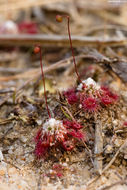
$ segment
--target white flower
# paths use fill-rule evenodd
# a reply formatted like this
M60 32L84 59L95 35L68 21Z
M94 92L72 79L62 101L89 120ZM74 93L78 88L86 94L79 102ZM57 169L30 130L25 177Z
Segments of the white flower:
M17 34L18 32L18 28L16 24L17 23L12 22L14 21L9 20L5 22L0 26L0 33L5 34Z
M50 118L49 120L44 123L43 128L43 136L44 134L55 135L56 139L57 137L62 138L63 138L64 134L68 133L67 132L64 126L63 125L62 121L54 119L55 118Z
M100 86L92 78L89 77L88 79L82 81L82 83L79 84L77 88L77 90L81 91L83 87L83 84L85 84L87 88L93 87L92 88L96 89L96 90L99 90L100 89ZM82 83L83 83L83 84Z

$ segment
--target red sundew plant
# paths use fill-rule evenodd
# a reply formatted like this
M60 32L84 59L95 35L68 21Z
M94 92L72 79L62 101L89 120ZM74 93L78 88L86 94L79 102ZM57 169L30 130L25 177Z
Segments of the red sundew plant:
M48 107L46 90L45 83L45 79L43 70L42 57L42 51L40 46L36 46L34 49L35 54L36 53L40 53L40 62L42 77L44 88L44 92L45 102L49 118L38 131L35 137L35 144L36 142L35 151L35 155L39 158L43 157L47 154L51 147L60 147L60 146L66 150L67 151L71 151L75 146L77 141L75 140L81 140L84 138L84 134L80 131L78 130L82 128L82 126L75 121L71 122L72 121L64 122L60 120L56 120L56 119L51 117L50 111ZM72 91L73 93L75 92L73 91Z
M101 103L106 106L107 106L111 104L113 104L114 101L107 95L106 94L103 98L103 96L99 99L101 99Z
M56 164L53 164L52 168L49 172L44 175L45 176L51 177L53 179L57 178L56 177L60 178L63 177L64 173L65 170L68 169L67 165L55 163Z
M96 98L90 97L86 97L82 100L81 104L82 102L82 106L85 111L92 112L96 112L99 108L98 102L97 102Z
M54 174L58 177L61 178L63 175L64 167L60 164L54 164L52 169L53 169Z
M100 109L99 100L98 94L99 96L100 94L100 88L99 86L93 79L89 78L88 79L83 81L84 85L85 83L85 89L84 86L81 84L79 84L78 88L77 86L77 90L79 94L80 100L80 104L83 110L90 113L91 111L91 113L96 112Z
M102 105L107 106L111 105L116 103L118 99L118 95L111 92L108 88L104 87L100 87L93 79L89 78L88 79L83 81L81 80L77 69L76 62L74 54L74 52L72 44L70 26L70 17L67 15L56 15L56 20L57 22L61 22L63 21L63 17L67 19L67 26L69 39L70 43L70 47L72 52L73 62L75 68L75 72L80 83L77 89L72 89L68 90L65 92L63 94L67 100L70 105L72 105L79 102L82 107L85 111L91 112L95 112L99 110L99 107L100 109ZM80 99L80 103L79 101ZM79 92L76 92L77 91Z
M80 103L84 111L91 112L96 112L103 106L108 106L116 103L118 99L118 95L114 93L113 93L106 87L100 87L93 79L89 78L88 79L83 81L85 84L85 89L81 83L77 88L78 93L80 98Z
M74 137L80 140L80 139L84 139L85 137L84 135L81 131L77 130L73 130L75 129L71 130L71 131L67 133L70 135L73 137Z
M36 34L38 33L38 28L36 23L32 22L22 22L18 24L19 32L22 33Z
M85 133L84 133L79 129L83 129L81 128L85 127L81 125L75 121L71 121L65 120L64 119L63 124L67 130L68 137L70 137L69 140L65 141L63 144L63 145L66 150L70 150L73 149L76 142L76 140L83 140L84 142L85 138ZM71 138L71 142L70 140Z
M63 123L66 127L68 129L74 129L78 130L83 128L85 126L83 126L78 123L74 121L72 121L64 120Z
M68 132L68 136L69 135L79 140L85 140L85 133L83 133L80 129L84 128L85 127L81 125L75 121L71 121L65 120L64 119L63 124L66 128Z
M63 94L67 100L69 104L73 105L74 104L78 102L78 97L74 88L70 89L68 89L68 90L63 92Z
M117 102L118 98L119 98L117 94L113 93L109 90L109 88L102 86L101 89L103 92L103 97L102 95L101 100L102 104L106 105L113 104L116 102Z
M99 111L103 106L107 106L105 107L115 104L118 100L118 95L110 91L108 87L102 86L102 87L97 84L92 78L87 78L89 79L84 80L78 85L77 89L75 88L70 89L64 92L63 93L63 94L67 100L70 105L76 104L77 106L80 105L80 109L81 108L85 111L91 113L89 112L93 113ZM85 89L84 87L85 85Z
M127 121L126 121L123 123L124 127L127 127Z

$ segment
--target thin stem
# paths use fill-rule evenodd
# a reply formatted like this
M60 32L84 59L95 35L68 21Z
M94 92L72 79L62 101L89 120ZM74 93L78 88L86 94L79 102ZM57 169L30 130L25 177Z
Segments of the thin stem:
M44 89L44 93L46 108L50 119L51 117L51 116L48 106L47 97L45 83L45 79L43 70L42 57L42 49L43 48L39 47L40 49L39 53L40 51L40 62L41 70L42 78Z
M62 17L65 17L67 19L67 23L68 35L70 43L71 50L72 52L73 62L75 69L76 74L78 78L78 80L81 81L79 82L83 84L82 80L81 80L77 69L76 62L74 54L74 50L73 49L71 36L70 27L70 19L68 15L64 15L60 16L62 15L57 15L56 17L56 21L61 22L62 22Z
M73 49L71 37L70 26L70 20L69 16L65 15L66 19L67 17L68 24L67 22L68 29L68 33L70 44L71 49L72 53L73 61L75 69L75 71L77 75L78 79L80 82L81 84L82 82L82 80L81 80L77 69L76 62L74 54L74 50Z

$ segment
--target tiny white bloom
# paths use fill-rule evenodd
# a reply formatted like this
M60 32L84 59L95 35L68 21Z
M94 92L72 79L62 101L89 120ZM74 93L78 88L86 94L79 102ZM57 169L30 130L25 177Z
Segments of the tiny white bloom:
M93 79L89 77L88 79L81 81L83 82L79 84L77 88L77 90L81 91L83 86L84 83L88 89L89 88L92 86L94 89L99 90L100 88L100 87ZM82 85L82 83L83 83L83 84Z
M16 25L13 21L9 20L5 22L5 26L10 29L13 29Z
M53 135L54 134L60 135L58 134L61 133L63 134L64 133L65 135L66 131L63 125L62 121L54 119L55 118L50 118L49 120L44 123L43 128L44 133L42 134L46 133L47 134Z
M0 33L6 34L4 33L9 34L17 34L18 32L18 28L16 24L17 23L12 22L14 21L9 20L7 21L0 26Z

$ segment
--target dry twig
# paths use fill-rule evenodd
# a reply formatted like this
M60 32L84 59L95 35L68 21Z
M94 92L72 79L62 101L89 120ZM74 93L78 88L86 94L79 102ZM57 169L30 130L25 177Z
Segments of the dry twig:
M103 168L102 174L107 170L108 170L113 163L116 159L116 158L120 152L127 142L127 137L124 142L118 150L110 162L108 163L104 169Z
M62 2L60 1L62 0L42 0L44 1L40 0L32 1L26 0L25 3L21 1L14 0L12 1L3 1L5 2L1 3L0 8L0 12L16 11L18 10L31 8L32 7L46 5L52 3ZM63 1L67 1L69 0L65 0Z
M23 34L12 35L6 34L8 35L1 34L0 37L0 45L5 45L9 46L9 45L13 46L15 43L15 46L29 46L37 44L43 45L43 47L70 47L68 36L64 35L51 35L35 34L37 35ZM106 39L101 37L80 36L73 36L72 34L72 39L73 47L77 47L90 46L95 47L103 45L104 46L122 46L126 44L127 44L127 39L125 38L121 39L114 37Z
M95 153L94 166L95 172L101 175L102 171L102 157L101 155L103 151L103 145L102 130L102 123L100 119L96 119L95 134L95 140L94 155Z
M89 187L91 185L101 177L105 172L106 171L109 169L117 157L120 152L126 144L127 142L127 137L121 146L116 153L112 159L106 166L103 170L102 169L101 175L96 176L91 180L87 183L87 187Z
M127 186L127 180L122 180L120 181L119 181L110 185L100 188L98 189L101 190L108 190L113 187L117 185L122 185L126 184Z

